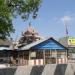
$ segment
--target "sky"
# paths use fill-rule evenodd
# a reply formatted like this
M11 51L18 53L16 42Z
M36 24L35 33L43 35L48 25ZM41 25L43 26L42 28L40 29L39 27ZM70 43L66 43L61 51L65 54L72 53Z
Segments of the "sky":
M15 29L15 33L10 35L12 36L11 37L14 39L16 39L16 38L21 36L22 31L25 31L28 26L28 25L30 21L32 25L36 30L39 34L40 36L45 37L49 37L60 38L65 36L66 35L65 24L67 25L68 33L69 36L71 36L75 37L75 29L74 31L75 27L75 0L42 0L42 2L40 8L38 12L38 15L36 19L34 20L31 18L29 18L29 20L24 22L20 17L19 17L15 19L13 19L13 24Z

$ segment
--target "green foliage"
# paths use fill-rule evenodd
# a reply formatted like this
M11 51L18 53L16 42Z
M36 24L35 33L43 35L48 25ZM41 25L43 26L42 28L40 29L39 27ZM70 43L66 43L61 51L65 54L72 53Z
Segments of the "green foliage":
M14 32L13 26L10 20L3 20L1 17L0 20L0 38L3 39L7 37L5 36L10 36L10 33L13 32Z
M29 16L31 16L35 19L37 15L38 10L41 2L41 0L0 0L0 38L6 38L11 35L9 34L12 32L14 32L14 27L13 29L12 21L13 17L17 17L19 14L23 20L28 20Z
M32 14L33 18L36 18L38 9L39 9L39 5L41 1L42 0L11 0L8 2L7 3L10 9L12 9L11 12L14 12L13 15L22 15L20 16L24 19L28 19L30 14Z
M0 0L0 38L4 39L5 38L8 36L10 36L10 32L13 32L14 31L11 18L9 17L11 17L10 14L11 14L9 8L8 10L8 6L4 3L4 0Z

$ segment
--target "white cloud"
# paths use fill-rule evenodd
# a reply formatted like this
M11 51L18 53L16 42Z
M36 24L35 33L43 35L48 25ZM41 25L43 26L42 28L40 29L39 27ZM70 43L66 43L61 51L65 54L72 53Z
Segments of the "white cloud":
M69 13L71 14L67 14L62 16L57 16L53 18L54 21L59 24L64 24L64 26L66 22L67 25L75 25L75 13Z
M72 19L72 17L70 16L64 16L60 18L60 22L61 20L63 23L67 22L67 23L71 21Z
M55 17L54 20L58 23L65 23L63 24L68 23L68 24L74 21L75 20L75 16L65 16L67 15L60 17Z

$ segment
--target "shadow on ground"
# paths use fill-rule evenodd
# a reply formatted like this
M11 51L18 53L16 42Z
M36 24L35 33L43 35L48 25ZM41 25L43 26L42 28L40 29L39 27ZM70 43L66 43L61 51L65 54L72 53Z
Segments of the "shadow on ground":
M0 75L14 75L16 71L17 68L3 68L5 69L0 69Z
M31 71L30 74L31 75L42 75L43 69L44 71L44 66L34 66Z
M57 64L54 74L55 75L65 75L66 70L67 68L67 64Z

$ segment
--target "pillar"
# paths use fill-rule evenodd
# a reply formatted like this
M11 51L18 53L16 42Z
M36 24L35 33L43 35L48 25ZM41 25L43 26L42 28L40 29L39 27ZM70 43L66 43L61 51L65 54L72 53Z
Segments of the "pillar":
M50 52L50 59L51 57L52 53L51 55L51 49Z
M29 61L28 65L30 65L30 59L31 57L30 56L31 52L29 50Z
M19 65L19 51L18 54L18 58L17 56L18 61L17 65Z
M45 50L43 50L43 62L45 66Z
M56 56L56 64L58 63L57 60L58 62L57 54L57 50L55 50Z
M66 49L66 64L68 61L68 51Z

